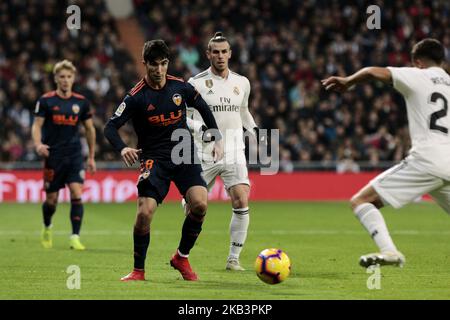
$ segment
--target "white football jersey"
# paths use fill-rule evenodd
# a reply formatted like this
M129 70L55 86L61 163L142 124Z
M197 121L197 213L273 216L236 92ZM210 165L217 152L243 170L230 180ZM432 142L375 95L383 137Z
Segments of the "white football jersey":
M248 109L248 103L250 92L250 84L247 78L229 70L227 78L223 78L214 74L210 68L187 80L201 95L208 105L213 113L219 129L223 137L225 162L232 161L239 158L238 155L243 152L245 146L243 140L243 127L253 133L253 130L256 126L255 122ZM198 131L194 129L194 140L201 158L206 161L212 161L212 143L202 143L202 138ZM187 108L187 117L195 121L193 122L203 124L203 121L198 111L192 108ZM192 128L192 121L188 120L188 125Z
M426 172L446 180L450 180L450 116L448 108L450 103L450 77L442 68L436 67L432 67L425 69L403 67L403 68L388 67L392 74L393 84L394 88L402 94L406 102L410 136L411 136L412 146L407 159L412 159L413 164Z

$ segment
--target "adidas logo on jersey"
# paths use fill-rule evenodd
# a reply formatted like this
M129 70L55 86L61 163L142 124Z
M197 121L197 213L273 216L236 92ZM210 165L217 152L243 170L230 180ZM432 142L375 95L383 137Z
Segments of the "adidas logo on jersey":
M211 90L210 89L207 93L207 95L213 94L215 93Z

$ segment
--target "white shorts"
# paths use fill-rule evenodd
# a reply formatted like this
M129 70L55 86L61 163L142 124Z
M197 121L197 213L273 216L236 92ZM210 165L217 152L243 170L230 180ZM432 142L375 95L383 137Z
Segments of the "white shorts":
M412 160L404 160L400 163L382 173L369 182L369 185L372 186L384 202L395 208L399 208L413 201L421 196L429 193L440 206L448 213L450 213L450 182L425 172L417 168Z
M207 185L208 191L210 191L214 185L216 177L220 176L227 190L233 186L240 184L250 185L248 176L248 172L245 160L245 155L243 154L239 157L243 157L243 161L238 161L235 163L224 163L223 160L217 163L206 162L202 162L202 167L203 171L202 175Z

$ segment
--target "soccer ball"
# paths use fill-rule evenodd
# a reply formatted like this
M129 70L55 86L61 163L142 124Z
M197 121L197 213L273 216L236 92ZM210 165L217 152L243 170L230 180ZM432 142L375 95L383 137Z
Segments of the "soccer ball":
M274 248L266 249L261 252L256 259L255 264L255 270L258 277L264 282L268 284L275 284L279 283L283 281L289 276L291 268L291 263L289 258L286 253L282 250Z

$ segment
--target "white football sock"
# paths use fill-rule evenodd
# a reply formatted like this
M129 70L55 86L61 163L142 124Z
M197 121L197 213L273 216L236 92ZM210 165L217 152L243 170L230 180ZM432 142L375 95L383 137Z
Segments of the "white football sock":
M249 208L247 207L245 208L233 209L233 213L232 218L230 224L230 244L229 259L239 259L240 252L241 252L247 236L247 231L249 223Z
M373 204L369 203L364 203L357 206L354 211L357 217L361 223L366 229L369 233L381 252L391 251L396 253L397 249L392 240L383 217L381 213Z

